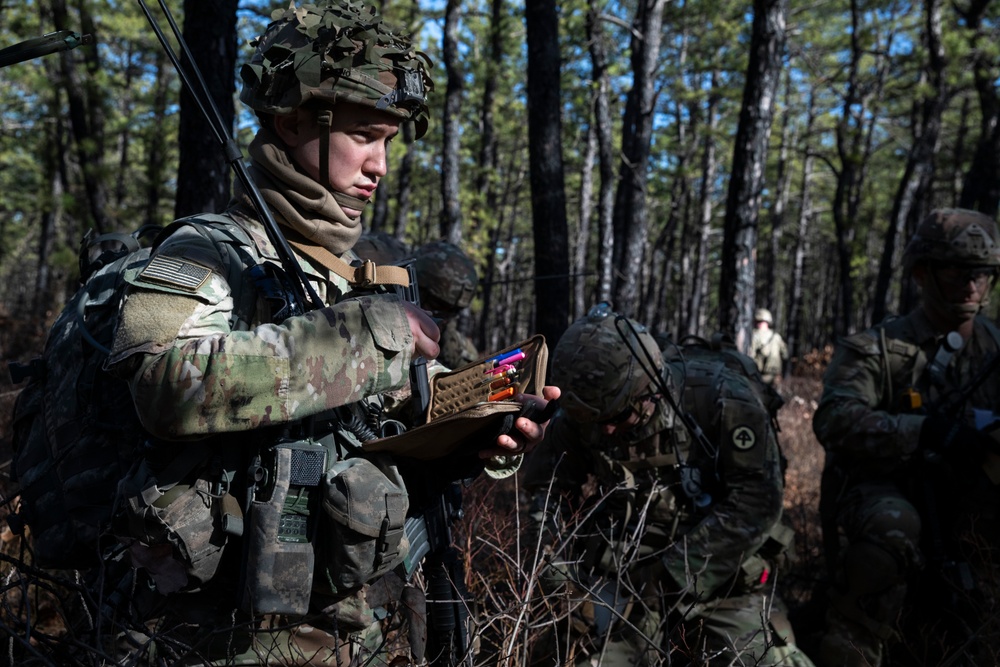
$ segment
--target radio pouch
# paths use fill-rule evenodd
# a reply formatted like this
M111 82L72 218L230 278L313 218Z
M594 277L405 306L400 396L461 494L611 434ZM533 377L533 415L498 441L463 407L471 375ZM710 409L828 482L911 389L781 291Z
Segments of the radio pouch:
M365 451L390 453L422 460L442 458L466 447L470 454L490 445L498 436L511 430L515 419L523 413L524 406L513 397L522 393L537 393L544 384L549 353L543 335L535 336L455 370L434 375L429 381L429 399L423 423L401 434L369 441L363 444Z
M310 440L281 441L264 452L257 470L254 494L249 511L245 581L242 602L243 609L254 614L273 613L302 615L308 612L315 561L312 539L315 532L321 484L326 467L327 453L325 447Z

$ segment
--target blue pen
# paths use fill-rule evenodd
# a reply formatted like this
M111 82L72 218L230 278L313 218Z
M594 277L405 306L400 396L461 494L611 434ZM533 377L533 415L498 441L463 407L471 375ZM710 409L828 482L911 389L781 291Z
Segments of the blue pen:
M519 361L525 358L525 355L520 348L519 348L494 359L494 366L497 367L502 365L509 364Z

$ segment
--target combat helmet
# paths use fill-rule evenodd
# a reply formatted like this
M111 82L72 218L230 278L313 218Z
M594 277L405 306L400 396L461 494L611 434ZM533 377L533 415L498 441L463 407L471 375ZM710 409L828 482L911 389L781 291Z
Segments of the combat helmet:
M471 305L478 283L478 277L473 260L455 245L445 241L434 241L419 247L414 264L422 305L428 309L449 312L456 312Z
M765 322L770 325L773 325L773 319L771 314L769 310L765 308L757 308L754 314L754 322Z
M987 215L971 210L950 208L934 210L920 224L904 250L903 263L905 272L909 273L917 263L926 261L935 263L1000 267L1000 238L995 221Z
M385 111L404 120L413 120L417 139L428 129L426 93L433 88L427 71L432 63L426 55L414 49L409 34L386 24L376 9L356 0L329 0L322 4L303 4L273 11L271 22L262 35L251 41L255 51L249 63L243 65L240 73L243 85L239 100L260 113L286 114L312 100L355 103Z
M407 259L411 254L409 249L405 243L394 236L384 232L368 232L363 232L353 247L354 252L362 259L367 259L381 265L396 265Z
M559 340L553 352L551 367L551 383L561 388L560 405L570 418L581 423L596 423L612 421L636 406L650 387L651 379L644 369L650 367L642 346L653 361L653 373L662 373L662 356L656 341L643 325L616 314L605 301L591 308L588 314L571 324Z

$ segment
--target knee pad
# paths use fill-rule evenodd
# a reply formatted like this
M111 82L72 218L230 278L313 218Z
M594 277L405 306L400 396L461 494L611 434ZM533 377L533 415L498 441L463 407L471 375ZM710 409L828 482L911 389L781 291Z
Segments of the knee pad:
M902 604L906 589L902 567L895 557L880 546L870 542L858 542L850 545L845 551L836 586L830 592L831 612L835 612L854 623L863 627L881 642L892 638L895 634L891 624Z

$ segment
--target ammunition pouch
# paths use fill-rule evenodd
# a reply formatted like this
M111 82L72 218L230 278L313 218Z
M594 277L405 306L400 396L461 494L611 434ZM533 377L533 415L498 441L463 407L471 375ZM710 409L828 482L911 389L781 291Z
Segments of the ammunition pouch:
M236 518L241 518L235 499L227 493L220 495L213 492L205 465L191 479L179 482L167 481L173 476L168 469L156 475L145 461L135 467L120 483L119 492L124 502L122 510L115 518L113 529L117 538L128 547L134 565L147 570L161 595L196 589L214 577L229 537L225 528L237 521L226 520L226 511L236 511ZM179 461L188 458L181 454Z
M317 548L319 556L317 588L322 592L337 595L359 587L366 582L389 571L402 562L407 546L404 542L404 525L409 505L406 489L397 468L382 457L352 458L337 462L327 470L323 477L322 515L323 523L317 539Z

